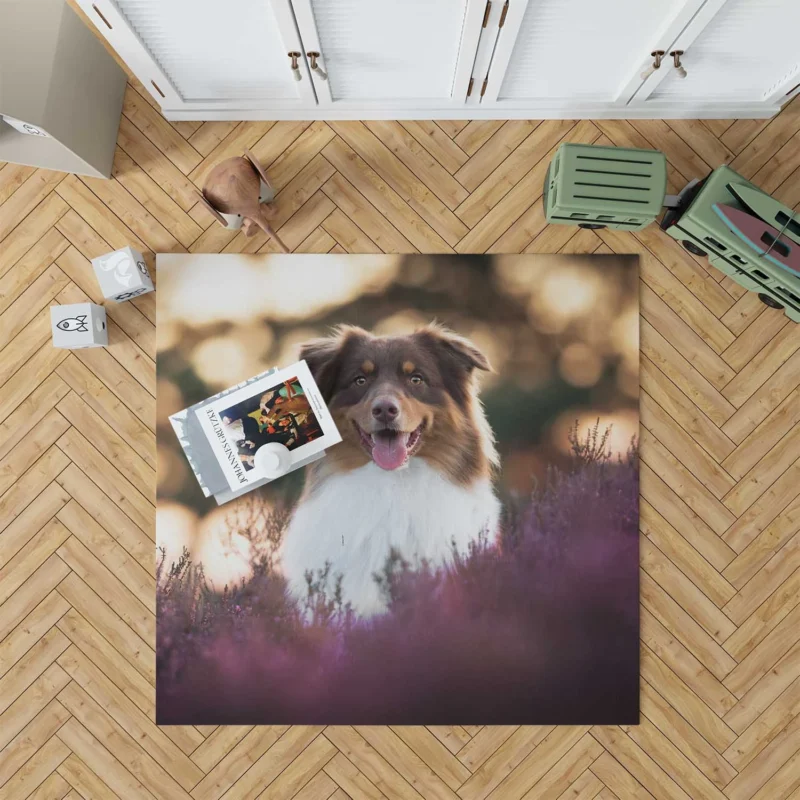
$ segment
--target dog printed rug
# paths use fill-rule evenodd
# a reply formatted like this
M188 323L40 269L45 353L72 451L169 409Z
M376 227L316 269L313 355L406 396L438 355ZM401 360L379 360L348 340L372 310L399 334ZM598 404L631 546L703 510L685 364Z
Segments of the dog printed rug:
M638 492L639 279L636 255L159 255L158 293L157 717L159 724L382 724L469 725L637 724L639 707ZM302 359L307 365L342 437L321 459L221 506L203 495L169 423L169 415L275 366L286 367ZM291 436L311 436L309 420L296 414Z

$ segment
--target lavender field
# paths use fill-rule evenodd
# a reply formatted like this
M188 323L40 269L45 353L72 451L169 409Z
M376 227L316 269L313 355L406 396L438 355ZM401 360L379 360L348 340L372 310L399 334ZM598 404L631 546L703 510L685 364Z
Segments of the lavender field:
M580 439L572 432L572 457L565 469L551 469L532 495L507 502L503 531L495 542L484 541L447 571L406 564L401 553L394 553L377 579L389 603L389 612L367 622L352 615L333 575L310 575L308 598L302 607L285 598L283 582L271 560L289 514L252 508L253 516L270 515L253 528L268 532L252 543L253 577L217 593L206 582L201 565L192 564L187 557L168 565L162 557L158 578L158 724L515 724L621 724L638 722L638 463L634 444L625 458L608 456L605 437L595 429Z

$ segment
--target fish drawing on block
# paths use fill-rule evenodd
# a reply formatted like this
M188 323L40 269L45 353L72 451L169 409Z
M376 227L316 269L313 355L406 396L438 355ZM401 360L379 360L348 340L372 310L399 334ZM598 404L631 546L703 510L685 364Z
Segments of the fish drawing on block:
M57 323L56 327L65 332L88 332L88 324L86 323L87 315L81 315L75 317L63 319Z
M713 209L728 227L732 231L760 255L779 267L796 275L800 274L800 245L780 233L780 231L758 218L726 204L713 204Z

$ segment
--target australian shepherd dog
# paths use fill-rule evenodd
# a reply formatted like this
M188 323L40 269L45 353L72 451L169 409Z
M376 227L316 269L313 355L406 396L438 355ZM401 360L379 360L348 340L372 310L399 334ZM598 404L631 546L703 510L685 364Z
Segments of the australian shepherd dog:
M477 370L491 370L487 359L470 341L434 324L406 336L377 336L357 327L339 327L331 337L309 341L301 350L344 439L308 470L305 489L282 540L279 564L291 592L300 600L307 595L306 572L317 574L328 565L330 578L342 575L343 598L363 617L385 611L386 602L374 577L383 570L392 548L413 566L425 561L434 568L449 564L455 550L462 554L483 531L493 540L501 509L492 487L492 470L498 465L494 437L478 397Z

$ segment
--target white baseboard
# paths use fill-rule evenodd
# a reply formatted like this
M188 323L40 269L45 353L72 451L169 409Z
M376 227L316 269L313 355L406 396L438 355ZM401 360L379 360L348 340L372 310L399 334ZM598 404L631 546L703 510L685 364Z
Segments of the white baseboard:
M772 117L780 111L780 105L750 104L705 104L691 105L659 104L589 107L568 107L482 108L478 106L435 108L330 108L235 109L221 109L198 104L198 108L162 109L164 116L171 121L212 121L329 120L367 120L508 119L739 119L743 118L764 119Z

